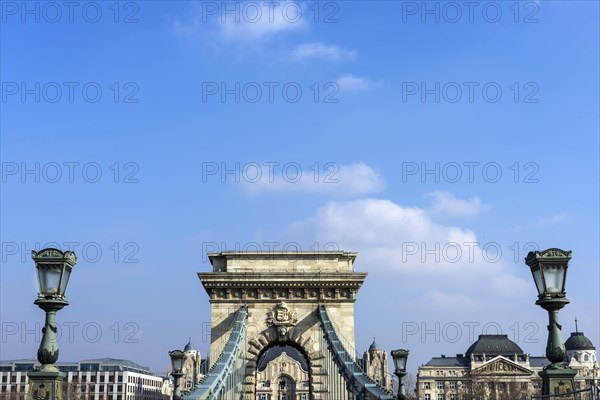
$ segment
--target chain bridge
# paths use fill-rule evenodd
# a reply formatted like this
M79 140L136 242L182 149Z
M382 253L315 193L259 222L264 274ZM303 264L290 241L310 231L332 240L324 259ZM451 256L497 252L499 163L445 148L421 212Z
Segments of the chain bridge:
M393 400L393 394L362 369L354 348L354 305L357 293L368 274L354 271L353 264L357 253L341 251L327 252L232 252L210 253L209 257L213 268L213 272L197 273L209 296L211 307L211 345L208 359L209 369L198 385L182 395L184 400L260 400L257 394L257 374L259 361L266 351L277 346L294 347L307 360L309 381L309 400Z

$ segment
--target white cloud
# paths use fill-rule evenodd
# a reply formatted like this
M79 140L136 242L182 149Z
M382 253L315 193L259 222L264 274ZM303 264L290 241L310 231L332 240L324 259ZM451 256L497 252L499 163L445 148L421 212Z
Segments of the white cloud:
M248 194L255 195L267 192L285 192L326 193L336 196L354 196L378 192L386 188L386 182L379 172L362 162L342 166L335 163L326 163L303 169L299 164L291 163L273 168L273 174L261 167L260 179L254 178L259 176L251 170L241 175L252 175L250 179L242 179L244 189Z
M400 205L389 200L368 198L342 202L330 202L322 207L311 217L288 226L285 235L289 238L305 237L317 243L334 243L338 249L358 251L360 270L381 273L393 280L401 278L404 287L417 290L419 301L430 302L441 306L452 304L475 310L482 296L494 295L503 296L509 291L524 289L521 293L528 293L528 285L519 275L518 267L497 253L497 246L479 242L476 234L472 230L436 222L426 209ZM390 273L400 278L390 277Z
M218 23L219 31L224 38L229 40L250 41L260 40L272 37L279 33L295 31L305 29L306 25L303 20L292 22L281 17L274 18L271 22L266 17L256 22L252 22L242 21L238 23L234 21L228 21L224 23Z
M559 212L561 213L554 214L547 217L539 217L530 223L522 225L518 225L514 228L518 231L533 229L545 228L550 226L557 225L569 220L569 215L564 212Z
M483 203L479 197L473 197L465 200L457 198L454 194L442 191L433 191L426 196L433 197L434 201L430 211L435 215L443 215L455 217L471 217L479 214L484 211L489 209L489 205Z
M353 50L348 50L336 45L329 45L322 43L304 43L294 49L291 55L291 59L298 60L312 58L319 58L332 61L352 60L356 58L357 52Z
M189 21L183 21L178 18L171 18L171 29L174 34L181 36L216 37L230 41L251 42L266 40L280 33L302 30L307 28L305 17L306 13L301 4L291 1L278 3L242 2L192 2L195 9Z
M549 217L543 217L538 219L538 222L539 226L543 227L558 224L563 222L567 220L568 216L565 212L561 213L555 214Z
M336 82L338 86L340 91L345 92L356 92L373 88L375 86L375 82L372 81L365 78L355 76L351 74L345 74L337 79Z

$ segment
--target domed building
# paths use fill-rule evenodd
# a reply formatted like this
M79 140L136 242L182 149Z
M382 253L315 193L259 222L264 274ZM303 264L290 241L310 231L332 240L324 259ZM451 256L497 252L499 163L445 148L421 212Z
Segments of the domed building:
M583 332L572 332L570 336L565 343L566 353L565 361L569 364L580 365L584 367L592 368L596 362L597 358L596 350L591 341L585 336Z
M377 381L382 386L390 390L392 389L392 381L388 369L388 364L387 353L379 347L374 338L374 340L368 350L364 353L362 361L363 367L369 376Z
M571 333L570 337L566 340L565 345L566 350L565 361L570 368L577 370L577 374L575 377L575 385L577 389L588 387L598 380L598 371L600 367L597 362L597 352L591 340L585 336L583 332L578 331L576 321L576 331Z
M416 390L419 400L457 400L465 398L497 399L503 396L513 399L528 398L528 396L541 394L541 379L538 374L549 362L545 356L531 356L523 351L517 344L509 339L507 335L479 335L479 339L469 347L464 355L459 353L454 357L435 357L418 369ZM574 379L576 390L589 387L598 381L600 368L597 363L597 357L595 348L590 340L576 329L565 342L566 352L565 362L578 372ZM595 380L594 375L595 370L597 375Z
M200 368L201 362L201 356L199 352L192 343L190 339L184 348L184 355L182 371L184 375L183 375L181 383L181 390L186 391L190 390L199 383L202 376Z
M467 398L496 399L506 396L513 399L524 398L541 390L541 379L536 373L549 363L545 357L532 357L524 352L516 343L509 339L507 335L479 335L478 340L469 346L465 354L458 354L454 357L441 356L432 358L429 362L419 368L417 378L417 388L418 399L425 400L457 400Z

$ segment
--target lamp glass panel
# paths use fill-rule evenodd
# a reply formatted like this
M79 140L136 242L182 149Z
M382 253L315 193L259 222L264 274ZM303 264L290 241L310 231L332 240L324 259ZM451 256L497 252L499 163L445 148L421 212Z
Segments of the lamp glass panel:
M406 357L399 357L396 365L397 369L404 370L406 369L406 365L407 359Z
M394 353L393 356L394 365L396 370L404 370L406 369L407 357L407 353L406 355L401 353Z
M565 270L563 265L556 264L543 265L544 278L546 285L546 292L549 294L557 294L562 293L563 289L564 273Z
M63 276L60 285L60 292L59 294L64 296L69 279L72 268L68 266L65 266Z
M545 291L543 281L541 267L536 268L538 269L532 271L537 290L539 295L543 295Z
M174 351L169 354L171 358L172 366L173 371L179 371L182 369L183 363L183 353L180 351Z
M40 281L40 285L42 293L42 295L55 295L59 293L59 286L61 274L61 269L60 265L50 264L43 264L38 266L38 277Z

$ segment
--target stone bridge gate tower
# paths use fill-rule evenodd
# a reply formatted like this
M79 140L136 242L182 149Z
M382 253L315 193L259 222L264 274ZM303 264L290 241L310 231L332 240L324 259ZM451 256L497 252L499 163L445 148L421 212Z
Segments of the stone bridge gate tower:
M305 356L308 362L312 398L316 400L330 398L327 385L327 374L334 373L323 366L324 352L329 351L322 344L323 332L319 324L318 305L325 305L338 333L350 351L354 351L354 305L357 293L366 278L366 273L354 272L353 265L357 253L342 251L324 251L320 252L231 252L209 253L213 272L197 273L209 296L211 307L211 330L210 365L215 362L214 357L220 353L227 342L236 311L244 304L248 307L244 388L247 398L253 398L256 391L256 375L257 363L262 354L271 347L279 345L288 345L296 348Z

